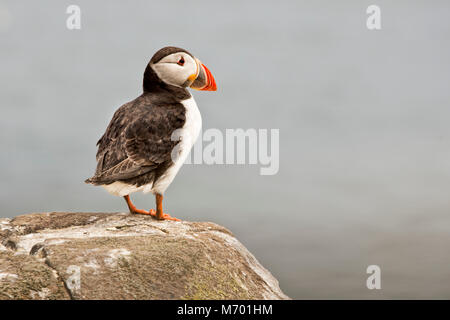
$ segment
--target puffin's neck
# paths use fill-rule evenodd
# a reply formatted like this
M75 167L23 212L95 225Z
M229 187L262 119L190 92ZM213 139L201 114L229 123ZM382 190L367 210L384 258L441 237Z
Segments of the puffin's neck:
M180 100L184 100L192 96L187 89L167 84L161 80L150 66L150 64L148 64L145 70L143 78L143 90L144 94L147 93L160 93L165 92L173 95Z

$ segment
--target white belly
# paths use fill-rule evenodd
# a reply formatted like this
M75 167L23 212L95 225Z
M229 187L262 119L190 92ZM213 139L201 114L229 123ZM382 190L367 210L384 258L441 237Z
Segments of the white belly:
M163 194L173 180L176 175L183 164L198 136L201 130L202 122L201 115L193 97L192 97L181 102L186 109L186 120L184 126L171 137L179 136L181 140L174 149L172 159L174 163L157 181L154 185L149 184L138 187L126 184L118 181L108 185L102 185L109 192L115 195L124 196L137 191L141 191L144 193L152 192L153 193Z
M174 178L183 164L198 136L201 130L202 122L201 115L193 97L192 97L181 102L186 107L186 120L183 128L179 131L179 135L181 135L181 140L175 149L179 151L178 156L172 157L174 161L174 165L167 170L157 181L152 190L153 193L158 193L163 194Z
M134 185L127 184L123 182L119 181L117 181L107 185L102 185L108 192L114 195L119 196L125 196L138 191L143 191L141 192L147 193L151 191L152 189L152 184L148 184L138 187Z

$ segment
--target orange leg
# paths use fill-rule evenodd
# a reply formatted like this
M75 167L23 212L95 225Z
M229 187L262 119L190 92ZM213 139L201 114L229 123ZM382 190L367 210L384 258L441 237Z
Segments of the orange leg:
M147 211L141 209L137 209L131 201L129 195L124 196L124 198L127 203L128 207L130 211L130 213L137 214L141 214L150 215L151 213Z
M157 194L155 195L156 199L156 213L153 209L149 211L149 214L153 217L159 220L168 220L179 221L181 220L174 217L171 217L170 215L163 212L162 204L163 198L164 197L160 194Z

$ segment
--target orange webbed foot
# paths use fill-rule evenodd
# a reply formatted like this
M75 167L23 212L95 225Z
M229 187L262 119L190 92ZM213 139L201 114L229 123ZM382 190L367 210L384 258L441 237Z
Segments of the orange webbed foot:
M166 220L177 221L181 221L180 219L173 217L168 214L164 213L162 215L158 215L156 211L153 209L152 208L149 212L150 215L154 218L158 220Z

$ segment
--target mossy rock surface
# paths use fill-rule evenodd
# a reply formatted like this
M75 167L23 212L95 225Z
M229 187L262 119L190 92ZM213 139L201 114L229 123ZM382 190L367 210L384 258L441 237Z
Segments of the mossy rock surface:
M289 299L279 288L278 282L232 234L229 230L211 222L188 222L156 221L150 217L120 213L81 213L53 212L28 214L11 219L0 219L0 299Z
M4 251L0 251L0 299L70 299L69 294L65 289L63 283L55 271L43 263L36 263L36 259L27 255L16 255L12 252Z

